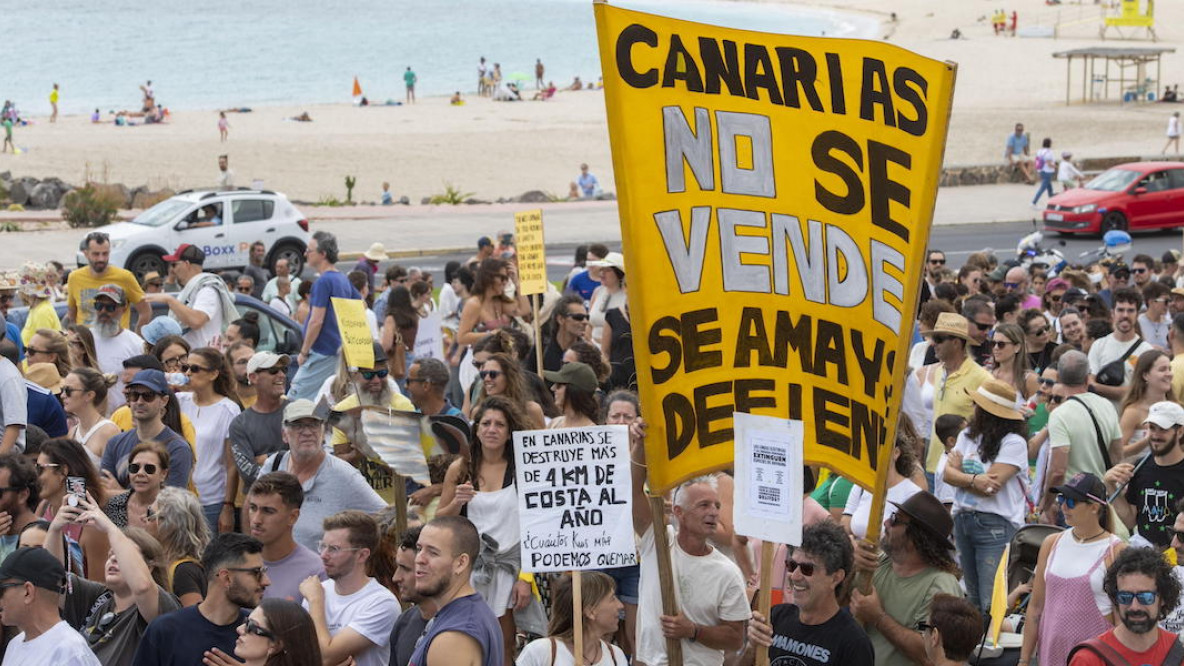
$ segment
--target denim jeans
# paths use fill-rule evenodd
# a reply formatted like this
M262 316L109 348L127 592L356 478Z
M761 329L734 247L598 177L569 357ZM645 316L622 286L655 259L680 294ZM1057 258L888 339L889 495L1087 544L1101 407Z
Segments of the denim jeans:
M223 504L220 502L216 504L206 505L202 505L202 511L210 530L211 537L218 535L218 523Z
M989 611L995 575L1004 549L1017 530L1010 521L996 514L970 511L962 511L955 516L954 531L969 602L980 608L985 612Z
M313 401L326 380L337 372L338 367L338 354L326 355L314 351L309 353L305 363L301 365L292 381L288 394L289 400L305 399Z
M1032 202L1033 206L1037 203L1042 193L1046 191L1051 198L1054 195L1052 182L1054 173L1042 171L1039 172L1040 180L1040 184Z

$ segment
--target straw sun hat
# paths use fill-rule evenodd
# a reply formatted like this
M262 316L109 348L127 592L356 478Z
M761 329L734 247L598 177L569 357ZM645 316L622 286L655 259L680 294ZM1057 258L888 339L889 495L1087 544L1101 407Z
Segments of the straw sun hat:
M950 312L940 314L932 329L921 334L928 337L936 335L944 335L953 336L965 340L969 340L968 332L969 328L968 320L961 315Z
M992 378L986 380L974 391L966 390L970 397L979 407L997 417L1009 420L1024 420L1023 416L1016 407L1017 390L1009 384L1000 380Z

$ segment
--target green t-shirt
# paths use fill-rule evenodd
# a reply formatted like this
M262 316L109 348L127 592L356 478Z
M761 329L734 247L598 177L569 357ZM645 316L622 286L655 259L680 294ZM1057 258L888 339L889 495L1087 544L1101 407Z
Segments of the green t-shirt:
M811 493L811 497L818 502L821 506L829 511L834 508L843 509L846 505L848 496L853 486L852 482L831 472L823 483Z
M963 597L963 592L955 575L930 568L908 578L902 578L894 574L890 560L885 555L873 577L873 584L886 613L899 624L912 630L919 622L928 621L930 601L935 594L942 593ZM914 662L892 644L884 635L874 628L866 628L874 648L876 666L913 666Z

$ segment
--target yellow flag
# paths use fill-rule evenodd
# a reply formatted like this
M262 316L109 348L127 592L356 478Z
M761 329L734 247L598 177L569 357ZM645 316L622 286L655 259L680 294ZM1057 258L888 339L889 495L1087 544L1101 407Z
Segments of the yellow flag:
M1009 543L1003 552L995 575L990 612L991 616L990 633L991 639L994 646L999 647L998 640L1003 620L1008 611L1007 602L1007 571L1010 549Z

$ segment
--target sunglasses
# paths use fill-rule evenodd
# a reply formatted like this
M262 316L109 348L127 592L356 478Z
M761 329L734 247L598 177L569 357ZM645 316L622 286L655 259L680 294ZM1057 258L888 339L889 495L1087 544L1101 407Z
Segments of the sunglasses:
M1177 541L1184 544L1184 531L1175 531L1175 529L1172 533Z
M1147 268L1133 268L1132 267L1131 272L1135 274L1143 274L1147 272Z
M932 265L942 265L946 264L946 260L944 259L930 259L929 262Z
M569 313L564 316L570 319L574 320L578 322L582 322L588 320L589 316L588 314L580 313Z
M247 573L257 580L261 580L268 570L268 566L261 566L259 567L246 568L240 567L226 567L227 570L236 572Z
M360 376L367 381L374 379L375 377L382 378L386 378L389 373L388 369L380 369L378 370L365 370L359 371Z
M1079 501L1076 498L1070 497L1061 494L1056 496L1056 501L1058 505L1061 505L1071 510L1076 508Z
M183 363L179 365L181 372L188 374L193 373L207 372L212 369L201 366Z
M1061 404L1065 400L1065 396L1056 395L1052 395L1047 399L1053 404Z
M1010 340L994 340L990 343L997 349L1001 349L1012 343Z
M1050 294L1049 296L1048 294L1048 299L1052 302L1059 302L1062 300L1062 296L1059 294Z
M103 303L96 301L93 305L94 310L100 312L113 312L117 310L120 306L114 303L106 302L108 303Z
M1046 378L1039 378L1039 382L1042 386L1046 386L1050 387L1055 385L1056 381L1052 379Z
M62 396L69 397L75 393L79 393L84 392L84 389L69 387L71 386L62 386L61 389Z
M270 640L275 640L275 634L259 625L255 620L248 618L244 623L244 632Z
M42 354L49 355L55 353L49 350L43 350L34 348L30 346L26 346L25 350L27 354Z
M152 402L159 396L156 393L147 391L130 391L124 391L125 401L130 404L138 401L147 402Z
M1035 336L1043 335L1048 332L1050 327L1046 325L1046 326L1041 327L1034 330L1028 331L1028 335Z
M168 368L178 367L180 365L182 357L174 357L176 358L162 359L162 365Z
M243 294L251 294L253 290L251 287L245 287L239 286L236 291Z
M1011 282L1004 282L1003 285L1005 289L1018 289L1021 283Z
M499 378L503 373L502 371L494 370L483 370L478 373L482 379L486 379L495 380Z
M129 474L137 474L142 471L146 474L151 475L156 474L158 470L158 466L156 464L148 463L144 464L136 463L132 463L128 465L128 470Z
M277 366L273 366L268 368L262 368L255 371L257 373L265 373L275 375L284 372L284 368Z
M995 324L991 323L982 323L975 321L971 321L970 323L977 327L981 331L987 331Z
M1142 591L1138 592L1128 591L1117 591L1115 595L1115 600L1122 606L1130 605L1136 598L1140 604L1146 606L1153 604L1159 596L1158 591Z
M800 570L802 575L806 577L810 577L814 575L816 565L812 563L808 563L798 562L791 559L786 560L786 568L788 573L792 573L796 571Z

